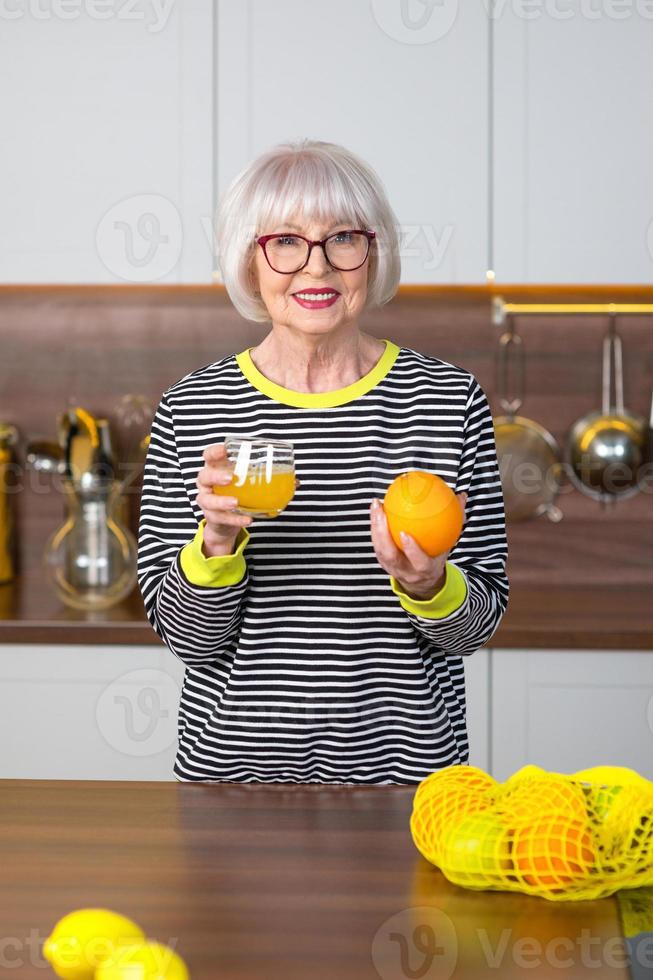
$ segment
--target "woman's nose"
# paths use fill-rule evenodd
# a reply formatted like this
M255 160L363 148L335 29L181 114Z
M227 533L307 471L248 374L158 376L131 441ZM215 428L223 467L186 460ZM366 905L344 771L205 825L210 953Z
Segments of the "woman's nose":
M325 272L332 268L328 262L323 247L319 245L314 245L311 250L306 268L310 271L316 274Z

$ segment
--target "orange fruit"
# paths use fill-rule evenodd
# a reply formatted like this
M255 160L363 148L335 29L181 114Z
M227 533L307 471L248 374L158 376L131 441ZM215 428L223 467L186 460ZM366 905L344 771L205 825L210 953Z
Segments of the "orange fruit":
M401 474L391 483L386 492L383 504L391 537L398 548L403 551L400 531L410 534L426 553L434 557L450 550L460 535L463 524L463 510L457 496L443 480L435 474L419 470L412 470Z
M514 830L512 855L515 868L519 871L526 882L534 886L554 887L587 877L595 862L595 855L591 836L587 823L579 820L562 818L557 820L542 820L529 826L522 826Z

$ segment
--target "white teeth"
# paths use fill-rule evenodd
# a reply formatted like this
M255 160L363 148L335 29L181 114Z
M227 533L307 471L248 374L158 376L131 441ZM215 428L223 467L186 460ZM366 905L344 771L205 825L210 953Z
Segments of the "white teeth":
M313 294L309 294L301 293L295 294L300 298L307 301L323 301L334 297L337 293L329 292L331 293Z

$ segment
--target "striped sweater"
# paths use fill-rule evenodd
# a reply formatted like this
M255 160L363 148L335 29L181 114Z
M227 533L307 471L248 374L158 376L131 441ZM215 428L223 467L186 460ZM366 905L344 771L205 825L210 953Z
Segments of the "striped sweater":
M148 621L173 654L186 664L178 717L178 746L173 775L180 781L216 781L357 784L414 784L439 768L469 760L463 659L489 642L508 604L504 505L489 404L476 378L464 368L385 340L386 350L373 369L351 386L324 393L300 393L274 384L256 369L248 350L226 356L179 379L162 394L153 422L144 470L139 530L138 579ZM400 472L414 468L438 473L455 492L468 491L465 527L447 562L444 587L432 600L413 601L378 562L371 539L369 508ZM223 441L226 433L292 441L299 487L286 509L276 519L257 519L239 531L232 555L206 558L201 550L204 517L196 502L196 479L206 446Z

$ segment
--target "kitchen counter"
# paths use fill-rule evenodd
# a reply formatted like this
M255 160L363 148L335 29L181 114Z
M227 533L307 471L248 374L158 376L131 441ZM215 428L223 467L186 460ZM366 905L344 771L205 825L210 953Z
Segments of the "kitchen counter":
M653 651L652 589L648 586L640 585L545 586L512 582L508 610L489 645L498 648L582 649L624 649ZM137 587L124 602L108 610L92 612L73 610L62 605L52 593L39 568L35 568L11 583L0 585L0 643L36 643L161 645L161 641L151 628L145 616L141 597Z
M40 955L43 942L59 917L78 907L105 906L133 918L151 938L171 945L187 962L193 980L335 980L405 980L408 976L428 978L547 977L557 974L620 980L627 977L616 899L557 903L513 893L475 892L452 885L416 851L408 828L415 786L364 787L273 784L4 780L0 782L0 903L4 936L3 955L23 980L40 980L52 974Z

